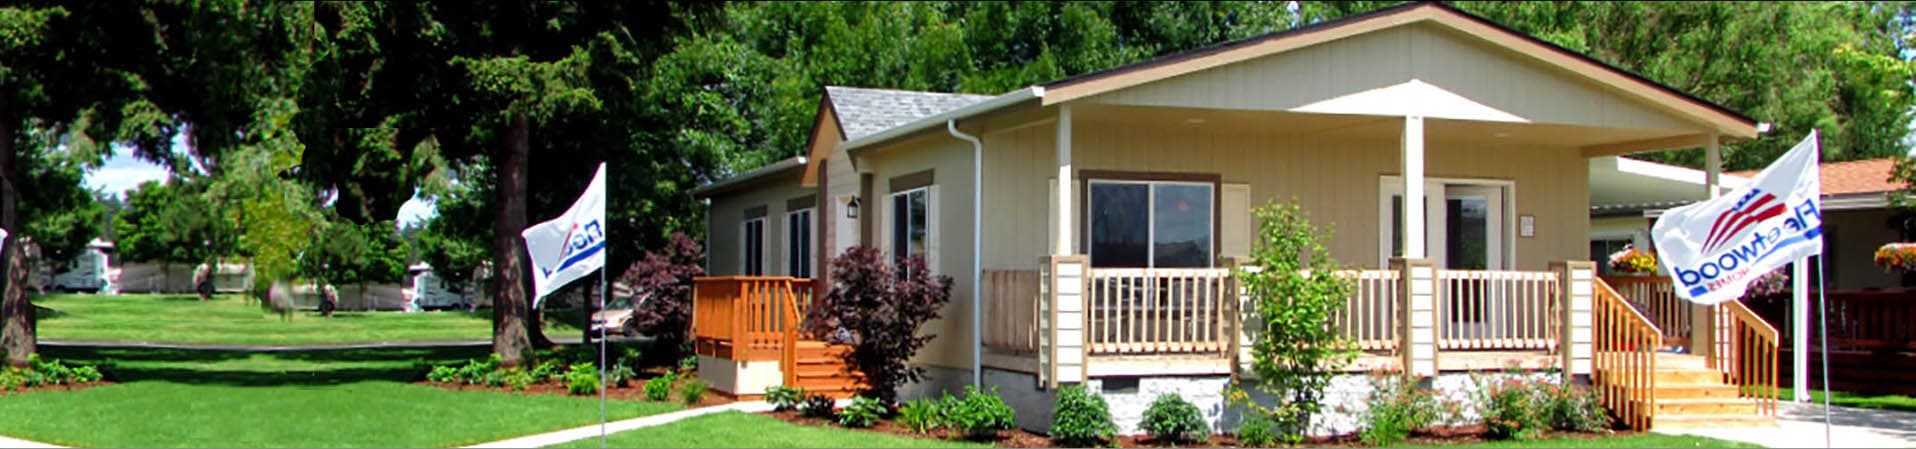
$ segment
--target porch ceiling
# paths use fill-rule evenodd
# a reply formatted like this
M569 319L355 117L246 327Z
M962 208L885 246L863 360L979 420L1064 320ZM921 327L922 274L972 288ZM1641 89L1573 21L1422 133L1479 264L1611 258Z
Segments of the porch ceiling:
M1082 104L1073 111L1076 120L1123 124L1194 127L1216 127L1254 132L1275 132L1281 134L1309 134L1367 136L1397 136L1403 129L1402 118L1383 116L1248 110L1094 104ZM1426 140L1434 142L1490 142L1578 147L1591 154L1593 149L1620 148L1627 146L1655 146L1644 143L1682 140L1696 136L1675 130L1588 127L1571 125L1505 122L1426 118ZM1701 138L1695 137L1697 144L1688 146L1700 146Z

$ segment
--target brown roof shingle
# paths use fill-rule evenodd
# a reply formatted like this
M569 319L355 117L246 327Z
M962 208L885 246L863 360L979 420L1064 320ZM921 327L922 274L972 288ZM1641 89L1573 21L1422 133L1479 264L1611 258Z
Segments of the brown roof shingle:
M1890 179L1894 164L1893 158L1874 159L1824 163L1820 164L1820 171L1822 196L1865 193L1878 193L1898 190L1902 187ZM1747 177L1754 177L1760 170L1747 170L1727 173L1733 175Z

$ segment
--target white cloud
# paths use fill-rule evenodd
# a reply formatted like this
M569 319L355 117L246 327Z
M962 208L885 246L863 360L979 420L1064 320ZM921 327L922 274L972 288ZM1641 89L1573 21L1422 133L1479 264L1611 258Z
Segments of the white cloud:
M83 182L87 188L97 190L116 195L120 195L144 182L164 180L168 175L167 170L161 166L133 157L131 147L116 146L113 155L107 159L101 167L90 171L84 175Z

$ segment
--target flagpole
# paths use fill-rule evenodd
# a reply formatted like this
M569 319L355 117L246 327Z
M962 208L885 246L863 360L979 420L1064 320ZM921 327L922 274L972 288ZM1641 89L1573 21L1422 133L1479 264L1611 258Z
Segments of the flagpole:
M607 413L607 401L606 380L608 372L606 362L606 340L607 324L600 324L599 341L599 385L601 413L601 448L607 447L606 423L608 418ZM606 275L607 267L600 266L600 283L598 303L598 310L602 311L605 309L607 290Z
M1823 379L1824 404L1826 447L1833 447L1832 424L1830 404L1830 386L1831 380L1829 376L1830 370L1829 366L1828 337L1827 303L1825 281L1826 275L1823 261L1824 256L1815 256L1818 273L1818 319L1820 332Z

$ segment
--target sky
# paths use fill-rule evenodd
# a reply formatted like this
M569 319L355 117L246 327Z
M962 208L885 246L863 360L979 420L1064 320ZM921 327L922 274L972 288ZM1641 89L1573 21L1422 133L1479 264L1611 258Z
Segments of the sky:
M86 188L113 194L123 198L125 192L147 181L162 181L168 177L167 170L159 165L133 157L131 147L116 146L114 153L101 167L90 170L84 175L83 182ZM421 222L437 213L433 204L415 194L413 198L400 206L397 224L402 227ZM180 147L180 139L176 139L175 146Z

